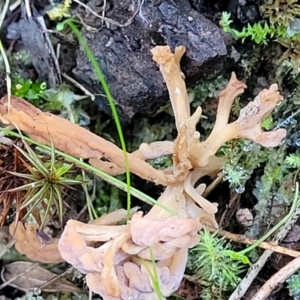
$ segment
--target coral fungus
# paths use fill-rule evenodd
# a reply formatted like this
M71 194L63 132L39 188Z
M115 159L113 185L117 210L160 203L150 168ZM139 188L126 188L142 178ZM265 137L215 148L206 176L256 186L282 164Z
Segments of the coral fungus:
M136 152L128 154L130 171L145 179L164 185L165 189L157 201L164 206L154 205L146 216L141 212L134 212L131 221L124 225L117 225L122 216L110 218L110 214L91 224L86 224L73 220L67 222L58 245L59 250L63 258L86 275L87 283L92 291L99 294L106 300L134 300L147 299L151 300L168 297L178 288L184 273L188 249L196 245L199 241L198 231L205 225L217 228L215 217L217 206L201 196L205 189L205 184L196 185L200 178L206 175L216 174L222 165L222 160L214 155L223 144L231 139L244 137L268 147L278 145L286 133L284 129L264 133L260 126L263 118L273 110L275 106L282 98L277 90L277 85L272 85L269 90L264 90L242 110L238 119L232 123L228 123L231 107L235 98L244 91L246 85L233 74L227 86L220 94L219 104L215 127L206 141L200 141L200 133L195 129L202 112L199 106L191 116L184 78L179 65L180 60L185 51L184 47L178 47L173 54L168 46L158 46L152 50L153 58L159 65L163 77L167 85L174 112L178 135L174 142L166 141L144 144ZM17 126L40 142L49 144L52 137L55 148L79 157L89 158L92 163L102 170L108 171L113 167L117 174L123 172L125 166L123 152L116 146L76 125L52 115L43 113L21 99L12 98L11 111L7 110L7 97L0 100L0 112L2 121ZM145 160L167 154L173 154L173 167L165 170L157 170L149 165ZM169 207L174 214L163 209L162 207ZM160 290L161 298L157 294L157 286Z
M173 171L174 181L168 185L158 201L176 212L176 216L171 215L156 204L147 215L137 211L127 225L119 226L101 226L89 225L70 220L67 224L59 242L59 248L63 257L81 271L87 274L87 283L92 290L108 300L125 299L158 299L154 287L153 276L155 267L158 284L163 297L167 297L178 288L183 275L187 258L187 250L198 242L199 238L197 232L204 224L214 227L218 227L214 216L218 207L201 196L205 185L195 187L195 183L204 175L213 173L220 168L221 162L214 154L223 143L233 138L246 137L267 146L276 146L285 135L285 130L280 130L268 133L262 132L260 125L261 121L275 106L281 98L277 90L277 85L273 85L269 90L265 90L241 112L239 119L233 123L228 124L230 109L235 97L242 92L246 86L233 75L226 89L221 93L216 125L208 140L200 142L198 133L195 128L201 114L200 107L191 117L188 103L188 99L182 74L179 67L179 61L184 52L183 46L176 49L173 55L168 47L157 47L152 51L155 61L159 63L161 71L168 87L176 121L178 136L174 143L158 142L148 145L143 144L135 154L139 158L144 159L161 155L167 152L173 152ZM104 242L100 247L95 248L87 243L92 240Z

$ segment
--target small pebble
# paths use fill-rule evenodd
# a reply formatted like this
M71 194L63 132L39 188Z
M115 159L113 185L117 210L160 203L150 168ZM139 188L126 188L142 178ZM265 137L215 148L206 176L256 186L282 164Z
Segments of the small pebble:
M246 209L239 209L236 214L236 218L239 224L244 225L242 226L248 227L252 225L253 223L253 216L251 212L248 208L244 208Z

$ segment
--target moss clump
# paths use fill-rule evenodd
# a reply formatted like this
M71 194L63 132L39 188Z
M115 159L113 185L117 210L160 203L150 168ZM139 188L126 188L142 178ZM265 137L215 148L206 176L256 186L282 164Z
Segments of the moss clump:
M293 275L288 279L285 281L288 283L288 287L290 296L292 296L294 300L299 300L300 298L300 274L298 271L298 273Z
M200 278L202 287L201 298L203 300L212 300L219 299L217 300L227 299L226 294L236 288L241 279L241 273L245 271L245 265L238 261L226 255L226 251L230 249L230 244L228 244L224 238L218 238L216 233L212 234L205 228L200 234L200 241L198 245L190 251L188 269L192 271L196 278Z
M269 20L272 25L276 25L282 27L287 27L289 26L291 21L295 19L296 17L300 17L300 5L296 3L299 1L295 0L265 0L263 5L259 8L261 12L264 17L269 19Z

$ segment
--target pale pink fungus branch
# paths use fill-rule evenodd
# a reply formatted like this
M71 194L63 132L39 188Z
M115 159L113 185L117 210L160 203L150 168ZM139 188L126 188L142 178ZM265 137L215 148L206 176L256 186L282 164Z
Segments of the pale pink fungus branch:
M217 210L217 205L206 200L202 195L205 189L205 184L195 185L198 180L205 175L216 174L222 165L222 161L214 155L223 144L231 139L242 137L247 138L266 146L277 146L285 135L285 130L281 129L273 132L263 132L260 125L264 117L271 112L281 99L276 85L272 85L270 89L263 91L241 111L239 118L235 122L228 124L231 107L235 98L245 90L245 84L237 80L234 74L224 91L220 92L220 100L215 127L206 141L200 142L200 134L195 129L202 113L199 106L191 116L184 78L179 66L179 61L185 51L185 47L177 47L173 55L168 46L158 46L152 50L153 58L159 65L162 74L168 88L175 117L178 136L174 142L168 141L143 144L131 157L141 161L167 154L173 154L173 165L171 169L165 170L163 174L172 175L167 177L160 174L156 178L166 179L168 183L163 193L157 201L173 210L177 214L173 216L156 204L145 217L142 212L135 213L128 225L116 226L108 226L103 222L99 225L82 223L70 220L67 224L59 242L59 249L63 258L81 271L87 274L87 285L96 293L100 294L104 300L139 300L144 299L153 300L158 299L155 290L150 274L156 269L158 284L163 297L168 297L177 289L183 276L187 259L187 250L199 242L198 232L204 223L217 229L215 217ZM93 247L93 242L103 242L99 247ZM156 262L153 266L152 255Z

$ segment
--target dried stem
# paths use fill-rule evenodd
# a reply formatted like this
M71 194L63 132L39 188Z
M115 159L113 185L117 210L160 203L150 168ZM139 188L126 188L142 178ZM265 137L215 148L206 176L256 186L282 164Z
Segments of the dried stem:
M290 256L295 258L300 256L300 252L284 247L274 244L270 242L263 242L257 246L263 249L270 250L274 252L280 253L281 254ZM208 229L213 232L217 232L217 234L230 240L236 242L251 245L258 241L254 239L252 239L244 235L236 234L235 234L222 230L219 231L214 229Z
M98 18L108 23L110 23L119 27L125 27L131 24L133 20L140 10L141 0L138 0L137 8L134 12L132 16L123 24L120 23L112 19L106 17L102 15L97 14L94 10L87 5L86 5L82 2L79 0L72 0L75 2L86 9L92 14ZM103 12L105 10L105 6L104 8Z
M251 299L252 300L262 300L267 299L267 298L275 288L277 288L280 283L282 283L298 270L300 269L300 257L297 257L276 273L267 281L265 283L260 289Z

